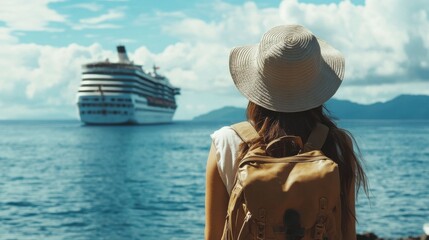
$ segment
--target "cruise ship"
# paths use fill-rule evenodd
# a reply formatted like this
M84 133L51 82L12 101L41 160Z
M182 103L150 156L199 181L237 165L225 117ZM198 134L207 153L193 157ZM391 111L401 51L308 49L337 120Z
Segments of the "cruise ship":
M180 94L180 89L170 84L168 78L157 73L158 67L153 66L153 72L148 72L144 71L142 65L137 65L130 61L128 57L124 46L117 46L118 62L109 62L109 60L85 64L82 67L82 78L77 97L77 103L81 121L86 124L146 124L167 123L171 122L177 106L175 96Z

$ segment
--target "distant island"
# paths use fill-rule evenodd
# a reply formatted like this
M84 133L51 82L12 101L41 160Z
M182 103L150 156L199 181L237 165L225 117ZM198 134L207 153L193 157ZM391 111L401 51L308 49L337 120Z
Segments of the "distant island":
M388 119L429 120L429 95L401 95L391 100L383 103L380 102L368 105L360 104L345 100L332 99L327 102L326 106L332 116L338 119ZM196 117L192 120L195 121L207 122L218 121L236 122L245 120L245 108L227 106L222 108L214 110Z

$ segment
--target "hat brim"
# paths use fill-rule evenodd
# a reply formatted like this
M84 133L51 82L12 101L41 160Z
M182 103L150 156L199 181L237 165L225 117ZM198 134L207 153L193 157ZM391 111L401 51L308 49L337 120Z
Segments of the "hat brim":
M232 78L239 91L250 101L270 110L281 112L296 112L305 111L320 106L332 97L338 89L342 82L344 75L345 63L344 58L340 52L322 40L317 39L320 47L321 54L320 71L315 80L312 84L301 84L297 83L291 88L281 88L277 85L271 84L277 80L266 79L270 76L262 75L257 63L257 59L259 44L234 48L230 54L229 67Z

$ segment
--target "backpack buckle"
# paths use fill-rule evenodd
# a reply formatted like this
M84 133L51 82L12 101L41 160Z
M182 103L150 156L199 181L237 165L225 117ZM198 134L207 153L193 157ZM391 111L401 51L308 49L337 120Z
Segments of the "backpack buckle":
M325 225L323 224L317 223L315 227L315 234L314 239L317 240L323 240L323 235L325 231Z
M327 198L323 197L319 199L319 216L315 227L314 238L316 240L322 240L325 233L325 224L327 220L327 216L325 215L327 210L328 205L328 201Z
M266 212L264 208L260 208L259 211L259 218L256 224L257 224L257 240L264 240L265 238L265 230Z

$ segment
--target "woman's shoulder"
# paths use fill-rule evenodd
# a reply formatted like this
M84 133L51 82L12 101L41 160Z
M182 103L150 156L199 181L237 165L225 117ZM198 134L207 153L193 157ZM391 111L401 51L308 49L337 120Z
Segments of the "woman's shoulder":
M241 138L238 135L230 126L225 126L211 133L212 142L216 150L218 165L218 170L224 184L229 194L233 186L235 174L237 167L237 159L236 157L239 150L239 147L242 142Z
M232 144L239 143L242 141L241 140L237 134L232 128L231 126L225 126L215 131L210 135L215 145L222 144Z

